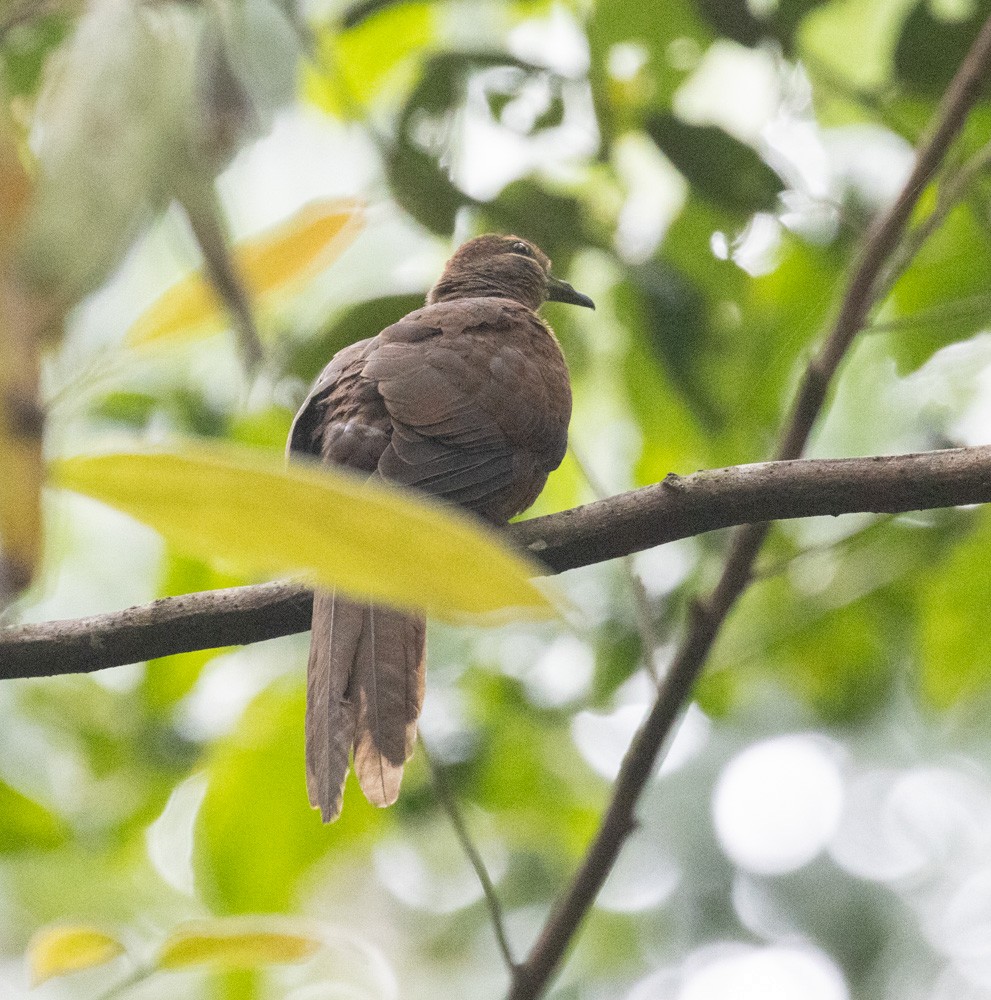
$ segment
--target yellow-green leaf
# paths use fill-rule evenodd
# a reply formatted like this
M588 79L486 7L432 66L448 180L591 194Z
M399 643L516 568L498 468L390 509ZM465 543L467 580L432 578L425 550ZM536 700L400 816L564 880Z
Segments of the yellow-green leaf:
M162 969L175 969L204 964L210 964L241 968L267 964L301 962L313 955L320 946L320 942L306 935L273 928L270 921L237 918L225 920L196 921L181 926L170 935L163 945L156 964Z
M235 247L234 260L247 289L262 301L308 278L334 260L354 239L364 223L363 206L354 199L310 203L281 225ZM222 307L212 287L201 271L196 271L169 288L137 321L128 333L127 340L132 346L148 345L166 339L191 337L215 331L225 323Z
M94 927L83 925L46 928L35 935L29 944L27 955L32 983L37 985L54 977L104 964L124 952L124 947L117 939Z
M304 573L316 583L387 604L417 608L444 618L486 615L511 606L545 618L554 611L547 597L530 579L537 569L500 542L497 535L453 509L387 486L370 484L346 472L296 460L285 467L280 456L230 445L190 442L177 452L149 451L74 458L56 463L54 475L57 484L103 501L154 527L180 550L234 566L247 573Z
M316 35L316 58L304 68L303 94L324 110L344 118L359 118L368 106L388 96L399 94L411 84L422 65L424 55L435 41L437 15L431 3L403 3L385 7L344 31L335 23Z

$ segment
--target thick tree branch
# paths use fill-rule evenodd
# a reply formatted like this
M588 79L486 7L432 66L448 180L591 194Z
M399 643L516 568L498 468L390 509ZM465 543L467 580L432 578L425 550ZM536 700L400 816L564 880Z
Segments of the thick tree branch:
M904 455L834 460L805 460L756 464L666 478L663 482L560 513L513 524L510 529L513 540L541 559L552 573L589 565L716 529L764 521L859 512L892 513L991 502L991 446ZM309 629L312 593L304 587L287 583L272 583L165 598L147 605L77 620L48 622L0 630L0 678L43 676L94 670L192 650L257 642Z
M545 993L556 970L611 869L634 824L635 808L674 723L688 698L731 609L750 582L754 562L770 527L768 523L744 526L736 532L720 580L711 595L693 605L684 636L674 656L650 714L636 734L618 776L611 801L589 852L545 925L527 959L516 968L508 1000L535 1000ZM991 21L989 17L945 93L933 127L920 148L912 173L891 209L877 217L866 235L829 335L806 369L791 414L782 431L776 457L785 460L800 457L823 407L834 375L876 301L884 270L899 244L919 196L936 173L991 72Z

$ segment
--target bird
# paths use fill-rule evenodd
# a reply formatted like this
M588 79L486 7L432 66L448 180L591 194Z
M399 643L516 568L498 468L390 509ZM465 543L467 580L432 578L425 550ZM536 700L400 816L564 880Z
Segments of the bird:
M515 235L485 234L465 242L455 252L428 293L425 304L372 337L343 348L324 368L295 416L286 446L289 456L304 455L455 504L491 525L503 525L532 504L565 455L572 402L569 374L559 341L537 311L547 299L594 309L594 301L551 273L551 261L534 243ZM350 759L365 797L377 807L396 802L405 763L412 755L425 684L425 618L409 611L364 603L319 588L314 597L307 676L305 739L307 796L326 824L340 815Z

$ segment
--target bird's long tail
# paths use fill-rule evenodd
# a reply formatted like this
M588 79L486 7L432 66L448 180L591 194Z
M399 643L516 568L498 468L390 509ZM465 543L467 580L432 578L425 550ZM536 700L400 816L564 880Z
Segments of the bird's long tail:
M306 722L307 787L311 804L319 808L325 823L340 815L345 780L353 747L355 772L366 798L375 805L386 806L396 801L405 763L412 753L424 690L425 619L382 606L355 603L329 592L317 592L314 599L308 678Z

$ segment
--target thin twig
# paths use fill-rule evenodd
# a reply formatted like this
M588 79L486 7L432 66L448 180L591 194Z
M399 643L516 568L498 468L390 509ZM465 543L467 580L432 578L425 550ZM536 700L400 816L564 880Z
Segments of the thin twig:
M769 523L748 525L735 532L721 578L710 597L696 601L690 610L686 632L671 664L653 708L635 736L618 775L612 799L584 861L549 918L525 962L518 967L508 994L510 1000L533 1000L543 995L634 825L634 812L643 790L680 713L733 606L749 584L754 562L769 529ZM835 374L874 303L882 271L896 249L920 195L936 173L977 98L991 68L991 20L989 16L944 96L934 126L918 155L912 173L894 204L871 225L854 265L847 289L827 339L807 368L777 450L778 459L795 459L801 455L824 405Z
M256 374L264 360L264 352L255 319L250 296L241 271L231 251L228 233L221 206L212 187L189 185L180 201L204 260L204 272L212 288L226 308L232 320L243 363L251 375Z
M876 295L878 301L885 297L915 258L924 244L941 225L952 210L967 193L975 180L991 166L991 142L980 149L939 185L936 204L927 217L909 231L880 280Z
M481 855L473 841L459 806L447 783L442 767L431 754L421 732L419 738L421 750L430 770L437 796L449 819L459 841L481 885L489 911L499 949L510 972L514 973L517 966L505 929L505 924L501 904Z

